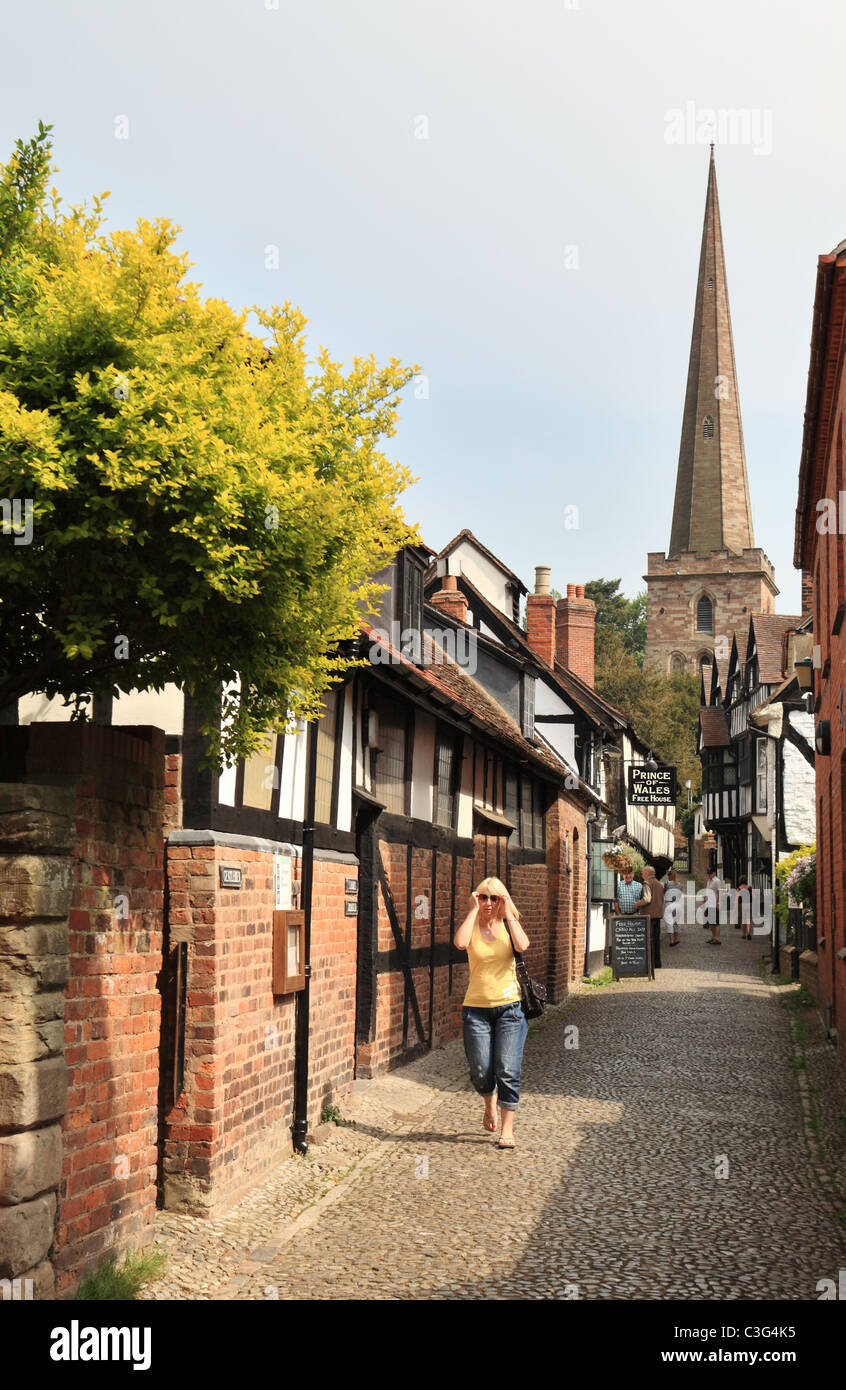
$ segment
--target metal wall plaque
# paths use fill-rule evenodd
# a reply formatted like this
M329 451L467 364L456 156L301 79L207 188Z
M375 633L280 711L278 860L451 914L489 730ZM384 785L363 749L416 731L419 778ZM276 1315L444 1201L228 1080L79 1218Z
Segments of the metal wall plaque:
M358 891L358 880L355 878L345 878L345 892L347 896L357 895Z
M352 916L357 915L358 907L357 901L345 900L345 916Z
M242 869L239 867L219 865L219 882L221 887L235 888L239 890L242 886Z

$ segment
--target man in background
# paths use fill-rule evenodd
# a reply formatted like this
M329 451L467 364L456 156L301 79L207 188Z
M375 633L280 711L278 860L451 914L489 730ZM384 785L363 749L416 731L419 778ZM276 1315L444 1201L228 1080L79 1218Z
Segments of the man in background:
M655 968L661 968L661 927L664 910L664 886L656 877L654 867L647 866L643 871L642 875L645 887L649 890L649 900L644 910L646 915L650 918L653 964Z

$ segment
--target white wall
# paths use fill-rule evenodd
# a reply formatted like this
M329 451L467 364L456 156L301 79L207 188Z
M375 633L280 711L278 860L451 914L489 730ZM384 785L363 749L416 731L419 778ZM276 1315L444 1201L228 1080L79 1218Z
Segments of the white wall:
M537 729L573 771L577 772L575 749L575 724L546 723L541 716L548 715L573 715L573 709L565 701L560 694L539 677L535 683L535 718Z
M815 769L791 743L785 740L783 746L783 796L785 831L788 842L797 845L812 843L816 840L815 787ZM814 716L801 711L789 711L788 718L790 726L814 749Z
M436 724L434 717L418 709L415 713L414 743L412 768L411 811L412 818L431 821L433 812L433 788Z
M472 837L473 831L473 749L472 740L465 736L462 741L463 756L456 833L462 837Z
M470 542L465 540L460 542L449 556L449 573L454 574L464 574L485 598L509 618L513 620L513 603L508 582L504 574L474 547Z

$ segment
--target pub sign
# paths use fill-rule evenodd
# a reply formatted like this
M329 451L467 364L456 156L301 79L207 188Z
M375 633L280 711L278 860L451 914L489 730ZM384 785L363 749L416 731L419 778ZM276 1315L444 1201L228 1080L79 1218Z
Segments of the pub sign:
M640 765L629 766L628 777L628 804L633 805L676 805L676 770L674 766L660 767L654 771Z

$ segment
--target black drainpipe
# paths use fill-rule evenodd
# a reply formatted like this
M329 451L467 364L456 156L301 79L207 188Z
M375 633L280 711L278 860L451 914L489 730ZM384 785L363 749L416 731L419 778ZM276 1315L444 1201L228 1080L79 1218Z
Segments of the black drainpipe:
M294 1114L292 1127L293 1147L296 1152L304 1155L309 1151L306 1136L308 1131L309 1037L310 957L314 850L315 798L316 792L317 736L316 722L310 722L307 731L307 750L304 818L302 832L301 905L304 916L304 964L305 986L296 995L294 1101Z

